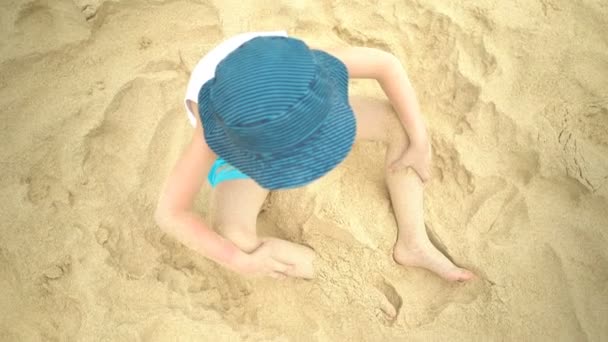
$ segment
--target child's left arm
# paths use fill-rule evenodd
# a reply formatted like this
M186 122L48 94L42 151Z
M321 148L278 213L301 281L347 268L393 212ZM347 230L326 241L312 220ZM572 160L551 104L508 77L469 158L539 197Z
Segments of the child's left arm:
M415 170L423 181L430 179L431 148L430 141L414 90L404 68L397 57L387 52L374 48L358 47L339 47L341 48L322 49L340 59L347 67L350 78L361 78L376 79L380 84L398 115L409 139L409 146L401 157L393 165L393 169L406 168L410 166Z

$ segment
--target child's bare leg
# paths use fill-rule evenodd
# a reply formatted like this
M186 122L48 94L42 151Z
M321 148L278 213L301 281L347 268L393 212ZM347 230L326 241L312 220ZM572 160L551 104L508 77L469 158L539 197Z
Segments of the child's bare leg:
M255 250L263 243L272 243L273 258L284 263L291 264L294 268L286 275L297 277L312 278L314 272L312 264L315 254L313 250L305 246L275 238L258 238L256 230L256 223L258 214L267 195L268 191L250 179L239 179L221 182L212 192L210 206L211 225L223 236L231 241L242 250L249 253Z
M393 112L389 103L372 99L354 97L350 99L357 119L357 140L369 140L382 141L387 145L386 164L386 182L388 186L394 213L398 224L398 235L393 254L395 261L402 265L422 267L432 271L448 280L468 280L474 275L467 270L457 267L432 244L425 229L423 214L423 185L416 172L410 168L394 172L388 171L388 166L398 159L406 148L408 143L407 136L399 120Z
M403 265L421 267L431 270L447 280L454 281L461 281L470 279L474 276L470 271L456 266L431 243L425 228L423 214L423 185L417 173L412 168L395 172L386 171L386 181L390 192L392 205L398 225L398 235L393 254L395 261ZM387 152L387 166L396 159Z

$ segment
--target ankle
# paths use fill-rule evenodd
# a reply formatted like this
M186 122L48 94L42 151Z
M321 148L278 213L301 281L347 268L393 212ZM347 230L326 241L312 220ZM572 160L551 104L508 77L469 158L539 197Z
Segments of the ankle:
M427 235L423 236L417 236L399 237L398 238L394 246L394 250L416 250L428 248L432 244Z

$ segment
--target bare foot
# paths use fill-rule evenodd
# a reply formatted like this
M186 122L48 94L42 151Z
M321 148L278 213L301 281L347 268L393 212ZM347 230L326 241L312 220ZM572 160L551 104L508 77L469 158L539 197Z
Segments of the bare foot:
M476 277L473 273L465 269L456 266L430 242L406 245L398 240L394 247L393 257L396 262L401 265L425 268L435 273L441 277L449 281L466 281Z

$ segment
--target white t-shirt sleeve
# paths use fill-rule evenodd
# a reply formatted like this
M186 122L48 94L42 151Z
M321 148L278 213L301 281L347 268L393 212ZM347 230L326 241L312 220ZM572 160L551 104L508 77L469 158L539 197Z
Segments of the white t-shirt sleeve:
M270 31L268 32L254 32L244 33L234 36L220 44L209 52L197 63L192 72L188 83L184 102L189 121L193 127L197 124L193 113L188 106L187 101L198 102L198 94L202 85L215 76L215 71L216 67L225 57L244 43L256 37L263 36L283 36L287 37L287 31Z

